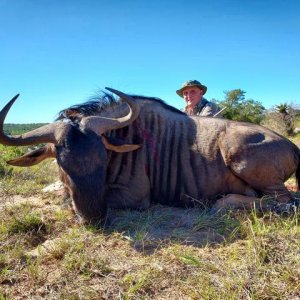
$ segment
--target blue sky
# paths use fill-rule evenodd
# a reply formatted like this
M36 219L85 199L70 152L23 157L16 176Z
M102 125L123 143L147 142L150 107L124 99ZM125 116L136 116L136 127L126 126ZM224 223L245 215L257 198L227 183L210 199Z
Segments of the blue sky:
M180 108L184 106L182 99L175 94L175 90L187 79L197 79L209 87L205 98L224 99L224 91L239 88L246 91L246 97L262 102L264 106L268 108L281 102L300 104L300 1L296 0L243 0L177 1L97 0L74 1L40 0L0 0L0 107L17 93L22 94L9 114L6 122L17 123L52 122L58 111L71 105L82 102L106 86L112 87L129 93L160 97L168 103Z

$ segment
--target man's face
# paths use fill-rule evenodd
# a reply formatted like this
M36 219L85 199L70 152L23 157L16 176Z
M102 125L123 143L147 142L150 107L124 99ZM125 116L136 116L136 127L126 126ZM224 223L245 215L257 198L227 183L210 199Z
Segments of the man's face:
M203 95L203 91L199 88L195 86L191 86L193 87L186 87L183 91L183 98L185 99L187 106L194 108L201 100L201 99Z

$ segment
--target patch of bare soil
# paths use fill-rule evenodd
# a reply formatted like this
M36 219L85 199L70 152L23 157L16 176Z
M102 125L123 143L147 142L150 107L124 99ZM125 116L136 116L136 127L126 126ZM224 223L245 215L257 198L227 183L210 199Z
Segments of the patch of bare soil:
M155 245L165 241L174 241L177 243L198 246L203 246L214 243L221 243L225 238L214 229L212 225L206 222L203 226L199 226L199 221L201 224L202 212L199 208L186 209L182 208L170 207L159 205L152 205L148 210L143 212L135 211L110 210L108 214L108 223L106 227L107 231L115 231L124 232L129 239L133 241L133 245L136 250L146 251L146 250L151 252L151 248L155 248Z
M150 253L160 245L166 242L168 243L171 241L182 244L198 246L204 246L208 244L220 243L224 240L224 236L218 233L214 227L215 224L209 224L209 220L205 220L203 224L199 226L199 221L201 224L202 211L197 208L184 209L186 208L167 207L160 205L152 205L147 211L125 210L120 210L112 209L108 211L107 221L104 227L104 231L108 234L114 232L118 232L124 235L128 240L132 241L132 245L136 250ZM9 206L28 203L33 206L42 209L45 207L45 200L43 195L40 196L24 197L17 195L4 199L0 199L0 207ZM47 201L47 210L56 211L60 206L64 206L63 202L59 205ZM40 253L46 251L49 247L49 241L46 241L39 249ZM35 256L37 253L37 249L31 252ZM222 227L222 221L218 224ZM60 195L60 190L56 192Z
M19 195L14 195L10 196L4 196L0 197L0 209L6 207L14 206L16 205L28 203L32 204L34 206L38 207L42 207L43 205L43 201L41 201L41 197L39 196L34 196L26 197Z

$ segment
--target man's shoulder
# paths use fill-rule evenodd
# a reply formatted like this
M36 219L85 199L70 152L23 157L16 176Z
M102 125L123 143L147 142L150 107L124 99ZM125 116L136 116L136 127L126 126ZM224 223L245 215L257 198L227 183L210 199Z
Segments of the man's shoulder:
M216 103L209 101L208 100L205 106L209 106L209 107L218 109L218 107Z
M202 116L212 116L218 112L219 110L219 109L216 103L209 101L206 99L205 98L205 103L201 110L199 115Z

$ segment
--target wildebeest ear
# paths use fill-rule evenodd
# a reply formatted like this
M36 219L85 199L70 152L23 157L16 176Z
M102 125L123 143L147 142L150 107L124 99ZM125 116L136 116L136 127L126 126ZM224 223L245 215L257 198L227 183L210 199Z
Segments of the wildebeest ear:
M104 145L107 150L111 150L117 152L128 152L136 150L140 148L142 146L139 144L126 144L125 142L118 140L118 142L117 144L113 144L112 141L108 140L110 139L102 135L102 141Z
M34 150L29 152L22 156L12 160L7 161L8 164L15 166L19 166L26 167L34 165L39 163L45 159L49 158L53 158L56 157L56 153L54 145L49 144L45 146Z

